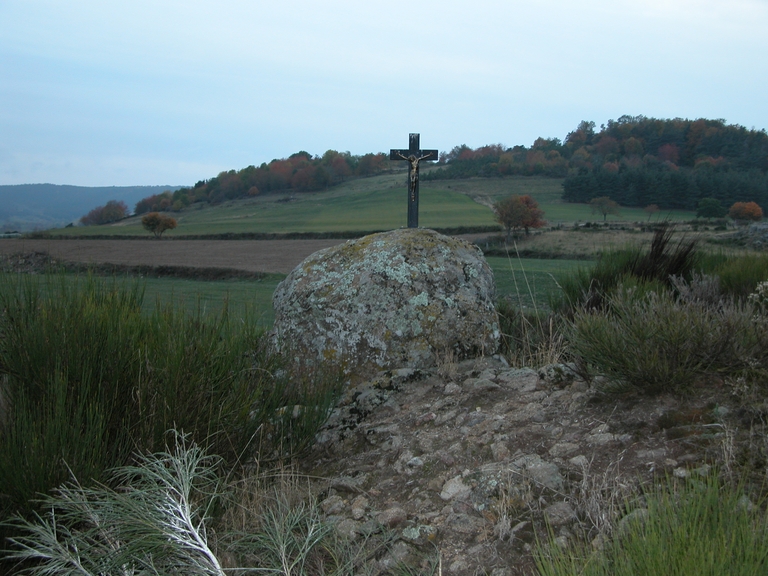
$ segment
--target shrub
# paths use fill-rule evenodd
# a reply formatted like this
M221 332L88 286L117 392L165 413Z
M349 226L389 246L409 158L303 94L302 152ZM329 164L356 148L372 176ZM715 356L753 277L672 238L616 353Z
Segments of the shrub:
M742 256L726 259L717 265L713 267L712 273L719 277L721 288L725 294L741 299L745 299L756 290L759 283L768 279L768 254L747 254Z
M691 480L678 487L669 482L660 488L649 490L644 497L648 508L633 508L634 516L626 515L625 529L616 533L603 550L593 551L587 545L566 549L556 546L538 546L536 557L539 573L543 576L569 576L575 574L586 576L666 576L670 574L710 574L751 575L764 573L768 560L768 527L762 506L751 504L740 487L720 486L714 474L703 480Z
M589 203L593 213L597 213L603 215L605 222L608 215L620 215L620 208L618 203L606 196L601 196L603 197L592 198Z
M138 215L150 212L157 212L168 209L173 203L174 194L170 191L164 191L164 193L151 195L140 200L135 206L134 214Z
M611 296L607 311L583 310L576 313L569 330L570 350L597 370L617 381L648 393L686 393L699 379L723 372L765 370L768 350L768 318L755 314L754 306L725 301L715 303L675 299L670 292L651 292L639 297L630 289L621 289Z
M233 320L225 310L219 317L190 316L159 305L151 315L141 314L142 291L139 285L126 289L104 279L59 277L47 278L47 283L8 275L0 277L0 370L4 376L0 392L7 406L0 422L0 490L3 510L29 510L31 499L62 483L73 473L84 480L101 479L105 469L126 463L133 451L152 451L162 448L166 431L175 428L189 435L192 440L211 449L231 465L257 457L264 459L284 457L308 446L333 403L338 383L334 373L292 373L281 358L268 350L265 335L249 317Z
M493 208L496 220L506 231L506 241L509 242L510 236L513 231L524 229L527 236L530 228L542 228L546 223L542 218L544 213L539 207L537 202L529 195L518 196L514 195L494 203Z
M709 197L707 198L703 198L698 202L696 214L697 218L723 218L727 213L726 208L721 205L720 201L715 198Z
M143 228L153 233L156 238L160 238L166 230L174 229L177 227L177 223L176 219L161 214L157 212L152 212L142 217L141 221Z
M647 289L654 290L660 287L671 286L671 278L678 276L689 278L696 266L698 256L696 250L696 241L681 239L673 246L672 241L673 228L666 226L657 229L647 252L638 246L633 246L612 250L602 254L597 264L590 269L582 269L559 280L563 294L561 301L552 303L555 308L602 308L606 300L620 285L624 286L648 284Z
M758 221L762 220L763 214L762 208L756 202L736 202L730 207L728 214L731 218L737 221L747 222L748 221Z

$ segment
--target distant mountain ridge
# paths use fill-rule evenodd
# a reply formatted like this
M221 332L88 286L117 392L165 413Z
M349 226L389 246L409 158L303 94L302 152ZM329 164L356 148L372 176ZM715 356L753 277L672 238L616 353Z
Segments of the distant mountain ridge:
M64 226L77 220L95 207L106 204L110 200L124 201L132 211L138 201L148 196L168 190L175 191L181 186L120 186L92 187L46 184L23 184L21 185L0 185L0 232L9 231L32 231Z

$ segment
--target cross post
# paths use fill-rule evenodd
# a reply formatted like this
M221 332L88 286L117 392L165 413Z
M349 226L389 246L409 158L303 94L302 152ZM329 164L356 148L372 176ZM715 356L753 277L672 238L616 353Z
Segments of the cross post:
M391 149L390 154L390 160L406 160L409 164L408 191L408 207L407 216L408 228L418 228L419 176L419 163L423 160L434 161L438 160L438 150L420 150L420 134L412 132L409 136L409 149Z

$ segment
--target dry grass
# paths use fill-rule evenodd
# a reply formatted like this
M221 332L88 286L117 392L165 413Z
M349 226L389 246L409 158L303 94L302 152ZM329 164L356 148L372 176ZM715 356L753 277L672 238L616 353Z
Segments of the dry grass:
M587 229L566 228L549 230L522 237L517 240L517 247L521 253L563 258L584 259L595 259L606 250L623 247L629 245L650 246L654 236L654 232L639 227L635 228L629 223L626 229L593 228ZM676 225L671 244L677 244L680 239L696 239L699 251L724 253L730 256L741 255L750 252L743 248L708 244L709 240L719 238L724 233L711 231L693 232L685 225Z

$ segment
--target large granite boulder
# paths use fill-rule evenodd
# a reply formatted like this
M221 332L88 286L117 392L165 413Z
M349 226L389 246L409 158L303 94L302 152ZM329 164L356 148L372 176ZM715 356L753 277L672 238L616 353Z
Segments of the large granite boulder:
M493 274L479 249L470 243L425 229L399 229L391 232L376 234L316 252L295 268L277 288L273 297L275 313L274 335L279 345L286 345L311 358L343 360L352 366L421 368L433 365L437 356L450 353L459 358L496 353L500 334L497 314L495 309Z

